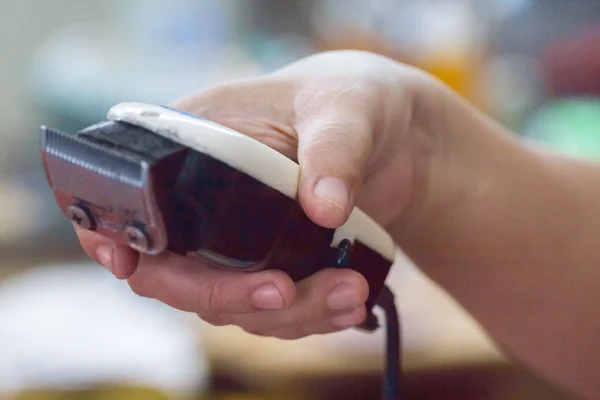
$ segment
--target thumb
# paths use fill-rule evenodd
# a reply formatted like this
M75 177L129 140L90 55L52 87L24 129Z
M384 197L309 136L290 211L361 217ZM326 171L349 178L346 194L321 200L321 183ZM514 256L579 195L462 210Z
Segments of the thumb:
M370 123L364 118L343 116L338 113L330 113L324 116L312 118L310 122L298 128L298 160L301 172L298 192L299 200L307 216L320 225L327 228L337 228L345 223L353 209L365 172L372 145L372 131Z

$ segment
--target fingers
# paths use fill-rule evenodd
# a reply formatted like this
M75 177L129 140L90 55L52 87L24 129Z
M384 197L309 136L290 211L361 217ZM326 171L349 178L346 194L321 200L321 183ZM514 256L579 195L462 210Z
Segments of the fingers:
M357 195L364 175L372 144L370 125L363 118L350 115L342 115L326 110L322 116L317 115L298 132L299 138L298 158L301 169L299 188L299 199L306 213L315 223L328 228L336 228L344 224L354 207Z
M127 280L132 290L138 295L158 300L174 308L195 313L208 323L218 326L234 324L254 334L290 340L316 334L323 334L343 330L361 323L366 315L365 303L369 293L368 284L363 276L352 270L340 269L323 270L296 284L282 271L268 270L251 273L229 271L209 266L198 261L167 253L158 256L140 255L128 248L116 245L93 232L78 230L77 233L85 250L95 260L106 266L117 276ZM107 248L112 250L112 260L108 262L102 252Z
M264 310L282 310L287 308L294 302L296 291L293 281L282 271L268 270L252 273L229 271L208 266L198 261L171 254L152 256L142 254L136 271L127 281L137 295L156 299L173 307L184 311L197 313L205 320L216 325L229 323L221 318L228 314L246 314Z
M222 325L221 315L250 313L262 310L279 310L287 308L294 302L296 291L293 281L282 271L269 270L252 273L225 270L209 266L198 261L168 253L155 256L140 254L127 247L115 244L103 237L92 232L76 229L80 242L91 258L103 265L120 279L126 279L134 292L141 296L156 299L180 310L196 313L206 320L216 325Z
M366 311L364 304L367 299L369 292L368 284L362 276L353 270L343 269L327 269L319 272L298 283L296 291L296 298L293 304L285 310L275 311L264 311L251 314L223 316L228 323L238 325L248 332L259 335L277 337L283 339L296 339L315 334L324 334L339 331L359 324L365 319Z
M85 230L75 227L75 231L84 250L93 260L102 265L115 275L119 279L126 279L134 273L138 263L139 257L139 253L128 247L123 245L116 244L110 240L91 231Z

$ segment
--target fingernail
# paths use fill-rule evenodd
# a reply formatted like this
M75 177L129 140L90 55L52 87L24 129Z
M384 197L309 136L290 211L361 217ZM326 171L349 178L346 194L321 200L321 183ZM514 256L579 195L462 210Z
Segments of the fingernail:
M345 284L340 284L331 292L327 299L327 303L330 309L335 311L340 310L356 307L362 305L362 302L357 292L354 288L349 285Z
M273 284L269 283L257 288L252 295L251 299L254 306L260 309L264 309L273 310L282 309L285 305L284 299L278 289Z
M349 191L346 185L339 179L331 177L324 177L315 184L314 194L319 197L345 210L346 210L349 202Z
M114 250L112 246L108 245L102 245L97 248L96 253L97 258L100 264L110 271L113 272L114 265L113 267Z
M359 307L357 307L352 310L342 314L336 316L332 318L331 322L334 327L339 328L347 328L361 324L360 317L361 316Z

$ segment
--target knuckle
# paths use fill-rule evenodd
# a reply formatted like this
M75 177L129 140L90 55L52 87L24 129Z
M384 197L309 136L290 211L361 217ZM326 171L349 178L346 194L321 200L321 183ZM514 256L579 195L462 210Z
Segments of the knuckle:
M329 154L354 156L364 154L370 145L370 136L361 133L369 131L369 126L357 123L331 119L321 123L311 136L306 139L303 151L308 155L314 155Z
M196 307L196 311L204 315L212 315L220 313L220 308L223 303L223 296L222 283L219 281L213 281L200 285L197 296Z
M353 134L357 127L353 127L351 132L344 124L337 124L333 123L321 127L321 129L313 138L309 138L305 143L299 154L300 161L309 160L316 160L317 164L312 169L316 169L319 174L326 174L335 172L340 178L352 181L357 181L364 175L364 171L371 149L371 142L370 135ZM308 168L311 163L306 162Z

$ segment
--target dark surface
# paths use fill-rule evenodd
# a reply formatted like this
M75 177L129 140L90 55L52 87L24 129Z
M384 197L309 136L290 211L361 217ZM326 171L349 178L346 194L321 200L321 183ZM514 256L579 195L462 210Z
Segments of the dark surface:
M402 399L411 400L567 400L577 400L577 398L542 380L530 372L515 365L466 366L465 367L408 372L403 375ZM298 397L313 400L380 400L382 375L374 374L357 374L341 376L300 376L292 382L283 384L276 397L282 399ZM217 372L215 390L220 388L219 384L226 379ZM251 392L252 388L245 388Z

